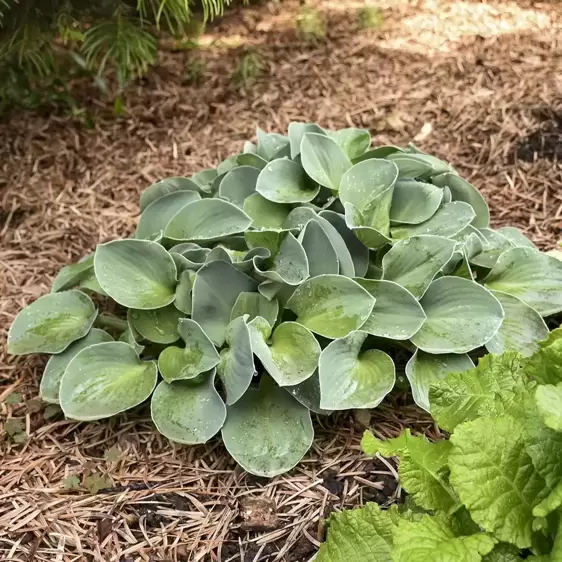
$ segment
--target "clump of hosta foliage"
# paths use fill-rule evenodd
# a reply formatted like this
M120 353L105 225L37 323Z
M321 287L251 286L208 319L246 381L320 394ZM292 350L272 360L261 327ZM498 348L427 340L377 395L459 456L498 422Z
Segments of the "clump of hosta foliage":
M409 354L405 372L417 403L427 410L429 385L451 372L473 368L470 352L517 350L530 356L549 332L543 318L562 310L562 262L541 252L516 228L489 229L489 210L482 196L448 164L415 148L372 147L369 132L358 129L327 131L314 124L291 123L287 137L258 130L257 145L247 141L242 152L190 178L171 178L150 186L140 197L141 215L134 238L100 244L93 255L60 271L51 294L40 298L17 316L9 335L9 349L12 354L53 353L44 373L41 390L44 400L59 402L67 418L95 420L112 416L150 400L152 418L159 431L173 441L189 444L204 443L220 431L228 452L249 472L272 477L297 464L313 442L311 411L322 414L337 410L375 408L395 386L397 361ZM99 314L89 295L92 291L117 304L113 316Z
M409 494L407 503L384 511L376 504L334 516L326 544L321 549L315 562L342 562L348 559L345 553L354 552L354 559L363 562L517 562L523 560L538 562L557 562L562 560L562 329L552 333L533 356L526 358L514 351L483 357L475 369L450 374L430 387L431 412L439 426L451 433L451 439L433 443L406 430L397 438L381 441L367 431L361 444L368 455L399 456L400 485Z

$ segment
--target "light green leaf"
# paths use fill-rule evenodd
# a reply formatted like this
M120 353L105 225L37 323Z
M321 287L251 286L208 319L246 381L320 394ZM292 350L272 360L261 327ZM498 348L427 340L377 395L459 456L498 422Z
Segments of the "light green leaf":
M54 404L59 404L59 394L60 382L69 363L79 351L94 344L112 341L113 339L108 333L100 329L92 328L86 337L76 341L69 346L66 350L61 353L51 356L44 370L40 385L40 395L42 400Z
M85 336L90 330L97 316L97 311L91 299L85 294L76 290L71 290L58 293L52 293L42 296L19 312L9 329L7 341L8 353L14 355L25 355L35 353L49 353L54 354L62 352L73 342Z
M378 350L370 349L363 351L362 347L368 335L365 331L352 331L348 336L331 342L322 352L319 362L319 371L321 394L321 408L331 410L340 410L356 408L375 408L392 389L395 383L395 367L391 358L385 353Z
M252 226L255 228L281 228L288 216L291 210L291 206L272 202L258 193L254 193L245 199L243 207L244 212L252 219Z
M338 191L343 175L352 165L349 159L344 152L334 140L325 135L314 133L305 133L302 139L301 146L301 157L302 165L307 174L317 183L334 191Z
M317 185L308 178L303 168L296 162L285 158L281 158L268 163L266 167L261 171L257 180L256 191L268 200L277 203L299 203L310 202L315 198L319 191L319 186Z
M151 241L126 239L109 242L97 247L94 259L95 274L103 290L114 300L120 304L129 308L146 309L154 309L163 307L173 302L175 298L175 289L177 282L177 271L175 263L172 257L161 245Z
M477 234L484 240L482 252L476 253L470 256L470 262L473 264L483 268L491 269L495 264L501 254L513 247L513 245L508 238L498 232L488 228L482 228L477 231Z
M493 550L482 559L482 562L520 562L523 560L519 555L519 549L513 546L506 543L500 543L495 546Z
M393 281L374 280L357 278L353 279L371 294L377 300L370 316L360 329L375 336L397 340L403 340L411 338L421 327L426 320L426 316L421 306L414 296L406 289Z
M437 354L452 353L465 353L483 345L497 333L503 321L504 313L501 304L490 292L474 282L457 277L444 276L432 282L420 302L428 319L422 327L411 339L412 343L424 351Z
M339 261L337 253L332 244L327 234L318 221L314 220L310 220L301 232L298 239L304 249L307 257L310 277L314 277L324 274L339 274Z
M275 133L266 133L258 127L257 132L258 145L257 146L257 154L262 158L268 161L272 160L282 150L289 145L289 139L283 135Z
M226 328L230 322L231 312L241 292L253 292L257 290L258 283L251 278L236 269L233 265L223 261L214 261L205 265L197 272L192 293L192 319L198 323L213 342L220 347L224 342Z
M506 238L516 247L527 247L536 249L536 245L528 238L518 228L509 226L498 228L497 232Z
M485 286L493 290L507 293L520 299L544 317L562 311L562 261L530 248L519 247L510 249L501 254L488 276L484 280Z
M429 392L431 385L444 379L448 375L452 373L460 373L474 368L474 364L468 355L464 354L452 354L432 355L417 349L415 353L406 365L405 373L410 383L414 400L418 406L428 412L430 411Z
M556 431L562 432L562 382L557 385L538 385L536 392L536 400L539 412L546 426Z
M398 167L399 173L399 179L406 178L414 179L423 176L425 177L431 175L433 168L431 164L422 160L416 156L411 154L405 154L401 152L395 152L389 155L388 154L388 159L394 163Z
M288 129L288 134L290 142L291 154L291 158L294 159L300 154L302 138L307 133L315 133L323 135L327 135L324 130L316 124L312 123L290 122Z
M515 350L525 356L530 356L539 350L539 342L547 338L549 333L548 327L538 312L519 299L506 293L498 291L492 291L493 295L498 299L505 313L505 318L500 328L494 337L486 343L486 349L491 353L500 354L508 350Z
M450 481L459 495L461 500L468 509L473 520L484 529L495 534L499 540L512 543L521 548L526 548L532 545L532 510L546 487L544 480L536 471L526 450L523 437L524 427L522 423L508 416L496 418L482 418L459 425L451 437L453 449L449 457L449 465L451 470Z
M179 281L176 287L174 306L180 311L186 314L190 315L192 311L192 290L195 273L190 270L184 270L179 275Z
M254 167L248 166L239 166L230 170L223 178L219 187L219 197L226 200L240 208L242 208L246 199L250 196L255 193L257 181L260 171Z
M90 421L110 417L141 404L152 394L157 381L157 369L155 361L142 361L131 346L123 342L108 342L92 345L83 349L69 362L61 381L59 397L61 407L68 418L86 421Z
M252 153L245 153L237 156L237 163L241 166L250 166L255 168L259 170L263 169L266 165L267 161L256 154Z
M241 209L226 201L214 198L215 199L205 199L194 202L182 208L169 222L164 235L173 240L198 241L206 241L217 240L235 234L244 232L251 224L252 220Z
M292 397L283 389L276 386L271 379L263 377L259 389L249 389L242 398L228 408L228 416L222 431L223 442L231 456L249 473L260 476L271 477L287 472L299 462L311 446L313 439L313 428L309 410Z
M360 211L355 206L350 203L344 203L346 225L352 230L354 234L361 243L368 248L377 250L392 241L384 234L375 228L366 225L368 221Z
M345 128L333 132L329 132L329 136L336 141L336 142L347 156L351 160L361 157L369 148L371 144L371 136L368 130L356 128Z
M437 274L451 258L456 246L455 242L441 236L423 235L410 238L396 243L382 258L383 279L397 283L409 291L417 298L421 298L424 294Z
M64 266L60 269L53 283L51 290L54 293L74 288L80 284L82 280L88 277L93 270L93 260L94 254L92 253L76 263Z
M182 191L188 191L199 192L203 190L201 188L194 180L181 177L173 177L171 178L164 179L150 186L141 194L139 203L141 212L143 212L150 204L163 197L171 193Z
M562 381L562 371L559 366L562 365L562 328L558 328L549 334L549 336L545 341L540 343L540 350L534 355L526 360L525 365L527 372L532 379L542 384L557 384Z
M236 318L241 316L248 315L248 322L259 316L265 319L272 328L275 324L279 313L279 302L275 299L269 300L260 293L242 292L239 295L232 309L230 317L231 322Z
M171 384L163 381L157 386L151 401L151 415L154 423L159 432L172 441L189 445L205 443L215 436L223 426L226 418L226 408L214 386L214 370L206 374L203 383L195 384L188 381L178 381Z
M295 291L286 306L298 315L296 321L318 334L330 338L336 338L345 336L352 331L358 329L366 322L373 310L375 303L375 299L355 281L339 275L321 275L304 281Z
M397 180L393 194L390 216L391 221L398 223L411 224L419 224L428 220L436 213L442 203L443 195L443 190L428 183L408 180Z
M322 409L320 406L321 394L318 370L316 370L315 373L304 381L296 385L283 388L287 391L300 403L305 406L310 410L320 415L330 415L333 411Z
M170 344L176 342L180 337L177 329L179 319L184 317L184 313L180 312L173 304L162 308L150 310L144 310L130 309L130 321L134 329L145 339L156 343L165 344Z

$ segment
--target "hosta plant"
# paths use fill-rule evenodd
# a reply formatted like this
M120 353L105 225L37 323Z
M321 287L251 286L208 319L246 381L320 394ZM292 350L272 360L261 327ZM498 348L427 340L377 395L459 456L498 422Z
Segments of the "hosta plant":
M95 420L112 416L150 400L152 417L158 430L173 441L189 444L204 443L221 431L225 447L242 467L255 474L271 476L292 468L313 443L311 411L324 415L335 410L375 408L394 387L398 368L406 371L416 402L427 410L429 385L451 372L473 368L471 355L515 349L530 356L549 333L543 318L562 310L562 262L539 251L517 228L490 229L488 208L482 196L448 164L415 148L372 147L369 132L359 129L328 131L314 124L292 123L286 136L258 131L256 144L247 141L242 152L189 178L168 178L149 187L140 198L141 215L134 237L99 245L93 254L59 272L50 294L42 297L18 314L9 333L9 349L12 354L51 353L40 389L44 400L58 402L69 419ZM112 314L100 314L90 297L93 292Z

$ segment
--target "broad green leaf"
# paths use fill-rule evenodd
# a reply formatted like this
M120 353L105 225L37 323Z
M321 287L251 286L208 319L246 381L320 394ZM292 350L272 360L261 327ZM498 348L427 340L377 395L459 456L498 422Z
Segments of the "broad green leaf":
M518 228L509 226L498 228L497 232L506 238L516 247L528 247L536 249L536 245L528 238Z
M525 368L531 378L542 384L557 384L562 381L562 371L559 366L562 365L562 329L558 328L549 334L549 336L545 341L540 343L540 350L525 361Z
M279 302L275 299L269 300L260 293L250 292L242 292L239 295L232 309L230 317L231 322L236 318L241 316L248 315L248 322L259 316L265 319L272 328L275 324L279 313Z
M483 228L488 227L490 220L490 215L488 206L485 200L475 187L455 173L450 172L432 177L432 183L438 186L443 187L447 186L451 192L453 201L462 201L467 203L475 210L475 218L472 224L479 228Z
M217 165L216 171L217 173L217 177L213 183L214 187L216 184L216 179L224 177L228 172L237 167L237 162L238 154L228 157Z
M411 386L413 398L417 405L428 412L430 411L429 392L431 385L440 381L452 373L460 373L474 368L474 364L468 355L464 354L452 354L432 355L416 349L416 352L409 361L406 366L405 372Z
M300 403L305 406L310 410L320 415L330 415L333 411L320 408L321 394L318 370L315 373L304 381L296 385L283 388L287 391Z
M406 178L415 179L420 177L431 175L433 168L431 164L420 159L413 155L400 152L396 152L388 155L388 159L394 163L398 167L399 173L399 179Z
M298 239L304 249L307 257L310 277L314 277L324 274L339 274L339 261L337 253L332 244L327 234L318 221L314 220L310 220L301 232Z
M217 240L237 233L241 233L248 229L253 220L240 209L227 201L216 199L205 199L194 202L182 208L169 222L164 235L173 240L200 241Z
M247 317L238 316L232 320L227 328L225 338L227 347L220 352L220 362L217 368L218 373L226 392L226 404L231 405L238 401L244 394L250 385L256 370L255 369L253 353L251 342L250 333L247 323Z
M319 191L319 186L314 183L306 174L301 165L291 160L283 158L269 162L266 166L260 173L257 182L256 191L269 201L286 204L291 203L299 203L310 202L315 198Z
M410 144L408 147L407 152L408 156L417 160L428 164L432 167L432 171L426 175L433 177L448 172L454 172L454 170L450 164L434 156L427 154Z
M292 208L288 205L275 203L267 199L258 193L254 193L244 200L243 210L252 220L252 226L255 228L281 228L288 216Z
M338 191L343 175L352 165L349 159L345 153L334 140L325 135L314 133L305 133L302 139L300 152L302 165L307 174L317 183L334 191Z
M352 331L349 335L331 342L322 352L319 362L319 371L321 394L321 408L331 410L340 410L356 408L375 408L392 389L395 383L395 367L393 361L386 353L375 349L361 350L368 335L365 331Z
M403 340L411 338L421 327L426 320L426 316L420 304L410 292L395 282L383 280L373 280L357 278L353 279L371 294L377 300L370 316L360 329L375 336L397 340Z
M538 385L536 392L536 400L539 412L546 426L556 431L562 432L562 382L557 385Z
M183 312L179 311L173 304L162 308L150 310L144 310L130 309L130 320L133 327L143 338L152 342L163 344L170 344L175 342L179 339L178 326L178 321L185 316Z
M364 324L371 314L375 304L375 299L355 281L340 275L321 275L304 281L295 291L286 306L296 314L298 322L318 334L330 338L344 337L352 331L358 329Z
M422 236L416 236L396 243L384 256L382 260L383 279L397 283L409 291L417 298L421 298L424 294L437 274L452 257L456 245L454 241L440 236L426 235Z
M350 203L344 203L346 225L352 230L354 234L361 243L368 248L377 250L392 241L384 234L380 231L367 225L367 220L361 212L355 206Z
M359 157L354 160L354 164L368 159L375 158L379 159L383 158L387 158L390 154L397 153L403 153L403 149L399 147L392 145L385 145L376 147L369 150Z
M214 386L214 370L206 374L205 379L202 383L194 384L188 381L178 381L171 384L163 381L157 386L151 401L151 415L154 423L159 432L172 441L189 445L205 443L215 436L223 426L226 418L226 407Z
M539 350L539 342L547 338L549 333L548 327L538 312L516 297L497 291L491 291L501 304L505 314L502 324L495 336L485 344L487 350L491 353L500 354L508 350L515 350L525 356L530 356Z
M220 357L215 347L196 321L184 318L177 321L177 331L185 343L185 347L170 346L163 350L158 359L158 368L165 381L169 383L178 380L192 379L203 373L212 369L220 362Z
M292 397L283 389L276 386L270 378L262 377L259 389L249 389L242 398L228 408L227 420L222 430L223 443L230 454L247 472L259 476L272 477L290 470L301 460L312 444L313 438L313 428L309 410Z
M19 312L9 329L7 341L8 353L14 355L25 355L35 353L49 353L54 354L62 352L73 342L87 335L97 316L97 311L91 299L85 294L76 290L71 290L58 293L52 293L42 296Z
M146 309L154 309L163 307L173 302L175 298L175 289L177 282L177 268L171 255L159 244L150 241L125 239L108 242L97 247L94 259L95 274L103 290L114 300L120 304L129 308Z
M257 148L257 154L262 158L269 161L276 157L277 154L285 148L289 146L289 140L286 136L275 133L266 133L258 127L257 130L257 137L258 141Z
M433 281L420 301L427 318L423 326L411 339L412 343L424 351L437 354L454 353L465 353L484 345L498 332L504 317L503 308L495 296L489 291L474 282L457 277L444 276Z
M211 193L215 182L218 178L218 174L216 170L211 168L208 168L196 173L190 178L192 182L196 184L200 190L206 193Z
M157 367L155 361L142 361L131 346L123 342L108 342L92 345L83 349L69 362L61 381L59 397L61 407L68 418L85 421L90 421L110 417L141 404L152 394L157 382Z
M192 290L195 273L188 269L183 271L179 275L179 279L175 294L174 306L180 311L186 314L190 315L192 311Z
M414 225L402 225L391 228L392 237L396 239L403 239L425 234L441 236L449 238L459 233L471 223L475 216L474 210L469 204L459 201L454 201L449 203L444 203L430 219L422 223Z
M171 219L177 214L177 212L188 204L201 199L199 193L194 191L177 191L164 196L154 201L149 205L145 209L140 217L138 225L135 234L135 239L143 239L150 240L162 235Z
M395 184L391 184L393 185L379 194L371 201L370 201L362 212L362 214L366 222L366 225L379 231L386 237L390 236L390 215L392 200Z
M223 261L214 261L205 265L197 272L193 286L192 297L192 319L197 322L215 345L220 347L224 342L226 329L230 321L231 312L240 293L247 292L253 292L257 290L258 283L251 278L236 269L233 265Z
M409 224L419 224L428 220L436 213L442 202L443 194L443 190L428 183L405 180L397 180L393 194L390 216L391 221L398 223Z
M241 166L250 166L259 170L263 169L266 165L267 161L256 154L252 153L246 153L238 155L237 159L237 163Z
M112 341L113 339L107 332L94 328L85 337L72 343L66 350L61 353L51 356L44 370L40 385L40 395L42 400L54 404L59 404L59 394L60 382L69 363L79 351L94 344Z
M93 254L91 254L76 263L64 266L60 269L56 277L53 282L51 290L52 293L58 292L74 288L79 285L82 280L90 275L93 270Z
M479 228L478 233L482 238L484 242L483 249L480 253L475 253L470 256L470 262L473 264L483 268L491 269L496 263L501 254L513 247L513 245L508 238L498 232L488 228Z
M270 324L263 317L257 317L249 323L251 343L253 352L260 360L263 366L279 386L291 386L302 382L310 377L316 370L321 351L321 347L311 332L305 327L295 322L283 322L272 331ZM271 343L267 342L271 335Z
M288 134L290 142L291 158L294 159L300 154L302 138L307 133L315 133L323 135L326 135L325 131L317 125L312 123L291 122L288 127Z
M520 562L524 559L519 556L519 549L513 546L506 543L500 543L495 546L493 550L482 559L482 562Z
M296 207L290 212L282 226L282 228L288 230L292 229L296 229L300 231L310 220L318 218L314 209L307 207Z
M335 140L340 147L350 160L353 160L362 156L369 148L371 144L371 136L368 130L356 128L345 128L333 132L329 132L329 137ZM314 131L306 131L310 133Z
M544 479L537 473L526 450L523 437L524 425L508 415L497 418L482 418L459 425L451 437L453 448L449 457L450 481L459 495L461 500L468 509L473 520L484 529L493 533L501 541L512 543L521 548L528 548L532 543L533 507L545 489Z
M493 290L507 293L518 298L544 316L551 315L562 311L562 261L530 248L517 247L507 250L499 258L489 274L484 280L485 286Z
M260 171L254 167L242 165L232 169L225 175L220 184L219 189L219 197L226 200L240 208L242 208L246 199L250 196L255 193L257 181Z
M387 512L383 511L376 503L369 503L365 507L348 510L334 514L330 518L328 535L326 542L322 544L314 562L393 562L391 557L393 524Z
M196 192L205 191L192 179L180 177L174 177L170 178L164 179L150 186L141 194L139 203L141 212L143 212L150 204L163 197L171 193L182 191L191 191Z

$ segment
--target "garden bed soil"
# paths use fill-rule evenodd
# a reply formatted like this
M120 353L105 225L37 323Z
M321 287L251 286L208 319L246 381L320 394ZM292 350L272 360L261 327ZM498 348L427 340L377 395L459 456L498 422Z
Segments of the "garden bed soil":
M293 119L315 121L329 127L359 126L371 129L376 144L414 142L425 150L451 161L489 199L494 225L518 225L542 248L552 247L562 235L562 171L559 148L562 95L561 3L468 2L383 0L377 3L385 19L381 29L359 29L358 2L321 2L320 11L327 18L328 38L311 44L297 38L294 26L300 3L292 0L235 10L213 27L198 50L171 49L161 53L160 65L127 93L125 116L117 117L82 84L75 94L84 110L73 115L14 113L0 127L0 423L19 419L17 443L0 431L0 560L45 562L220 561L308 561L323 538L329 512L375 500L384 503L400 497L393 466L362 457L358 443L364 428L349 415L317 420L314 448L291 473L269 480L250 477L237 468L218 440L199 447L175 447L155 431L143 410L105 422L80 424L57 417L35 399L45 358L8 358L4 344L8 326L20 308L45 293L59 268L91 251L97 243L130 234L135 226L140 190L161 177L188 174L212 165L238 150L256 126L282 132ZM403 394L395 394L373 413L371 425L380 436L395 435L405 425L434 438L439 436L433 423ZM263 531L242 530L240 499L263 496L273 500L279 528ZM249 51L259 52L264 69L253 85L232 81L238 64ZM202 60L205 72L200 86L188 84L188 60Z

